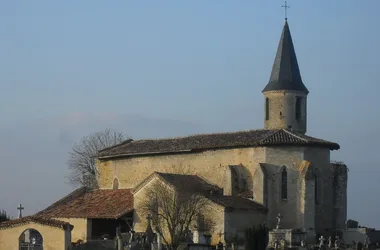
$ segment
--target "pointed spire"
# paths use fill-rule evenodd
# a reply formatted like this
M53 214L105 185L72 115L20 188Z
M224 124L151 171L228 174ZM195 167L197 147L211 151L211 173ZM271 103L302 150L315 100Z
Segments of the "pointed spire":
M277 52L273 66L269 82L264 89L263 92L275 90L292 90L301 91L309 93L308 89L303 84L299 68L289 27L287 20L285 20L285 24L282 33Z

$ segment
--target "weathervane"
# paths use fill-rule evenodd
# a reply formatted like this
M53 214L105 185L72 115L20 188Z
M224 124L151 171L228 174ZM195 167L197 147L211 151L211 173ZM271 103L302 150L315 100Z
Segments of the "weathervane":
M287 20L287 9L291 7L288 5L287 6L287 1L285 1L285 5L282 5L282 6L285 10L285 20Z

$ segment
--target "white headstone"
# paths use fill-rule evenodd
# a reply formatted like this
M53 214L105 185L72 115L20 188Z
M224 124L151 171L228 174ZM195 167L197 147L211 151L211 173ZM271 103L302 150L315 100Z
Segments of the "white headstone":
M193 233L193 242L199 244L206 244L206 240L204 236L204 233L201 231L195 230Z

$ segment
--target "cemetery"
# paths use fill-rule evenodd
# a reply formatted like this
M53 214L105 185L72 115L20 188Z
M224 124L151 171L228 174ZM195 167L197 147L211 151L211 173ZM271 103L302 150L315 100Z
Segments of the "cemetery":
M342 162L331 161L331 151L341 149L338 143L307 135L307 100L309 92L302 79L287 18L286 17L269 79L262 91L264 108L263 122L265 128L231 132L200 134L171 138L129 140L101 150L91 156L96 170L95 187L84 185L32 216L22 216L24 208L21 204L17 207L19 214L18 218L0 223L0 250L175 250L179 249L198 250L284 250L288 249L307 250L359 250L380 249L380 230L359 227L355 221L347 220L347 195L348 167Z

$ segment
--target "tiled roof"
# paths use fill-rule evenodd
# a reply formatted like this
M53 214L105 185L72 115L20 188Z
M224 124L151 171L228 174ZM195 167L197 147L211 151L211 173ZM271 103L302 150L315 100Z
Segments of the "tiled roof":
M103 150L99 152L98 157L101 159L116 157L123 157L143 155L168 154L186 152L198 152L203 150L248 147L273 146L311 146L327 148L332 150L340 148L339 144L292 132L284 129L276 130L264 130L253 130L228 133L202 134L183 137L160 139L134 140L129 140L115 146Z
M247 190L245 191L244 191L238 194L238 196L248 199L254 198L253 197L253 192L251 190Z
M31 223L35 223L43 225L45 225L53 227L61 228L65 230L68 229L72 230L73 226L69 223L58 220L36 216L29 216L18 219L12 220L0 223L0 230L15 227L26 224Z
M157 176L158 175L170 184L179 189L183 189L185 188L194 192L207 192L222 193L222 189L215 185L209 183L200 177L195 175L172 174L166 173L160 173L156 172Z
M155 177L159 178L179 191L203 193L206 194L214 193L215 194L219 194L223 193L223 190L217 186L207 182L207 181L200 177L195 175L191 175L177 174L169 173L155 172L149 176L134 188L134 192L136 193L148 183Z
M215 203L227 208L254 210L266 213L268 209L265 207L251 200L245 198L241 196L224 196L221 188L215 185L209 183L204 180L198 176L194 175L172 174L156 172L146 179L148 181L143 181L142 185L145 185L154 175L159 176L162 180L176 188L181 191L188 192L201 193L205 197ZM248 191L247 194L252 193Z
M132 190L128 189L108 190L97 189L95 190L88 190L84 188L80 188L50 206L36 215L41 216L55 218L90 218L113 219L121 218L121 216L133 211L133 199Z
M206 197L215 203L220 205L226 208L240 209L249 210L253 210L258 211L262 213L266 213L268 212L268 208L252 200L248 199L238 196L208 196L210 197Z

